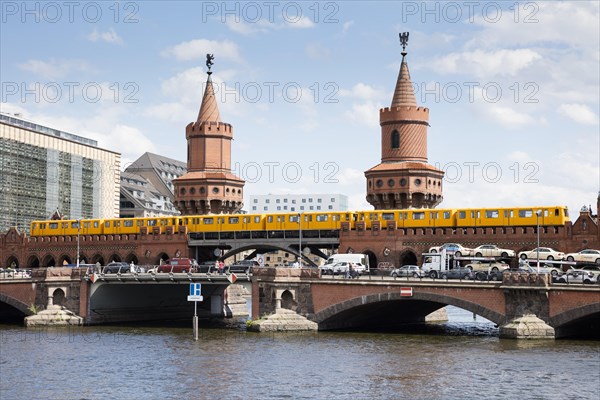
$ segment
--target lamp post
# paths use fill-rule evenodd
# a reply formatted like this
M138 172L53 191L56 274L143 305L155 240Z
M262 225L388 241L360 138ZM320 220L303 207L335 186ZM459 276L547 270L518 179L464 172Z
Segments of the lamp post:
M540 234L539 230L540 228L539 223L539 219L541 215L542 211L537 209L536 214L536 220L537 230L536 228L537 236L537 246L536 250L537 270L538 275L540 271L539 253L540 241Z
M299 234L299 256L298 261L299 267L302 267L302 249L301 245L302 239L302 230L301 221L302 213L298 213Z
M79 218L77 221L77 259L76 264L77 268L79 268L80 260L80 227L81 221Z

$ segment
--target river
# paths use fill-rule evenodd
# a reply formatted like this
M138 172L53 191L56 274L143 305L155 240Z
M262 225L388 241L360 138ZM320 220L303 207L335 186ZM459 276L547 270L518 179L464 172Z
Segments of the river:
M448 307L449 322L410 328L403 332L387 333L318 332L312 333L251 333L244 330L242 321L217 322L201 326L199 342L192 341L191 322L169 326L105 326L62 329L28 329L14 325L0 325L0 399L353 399L578 399L600 399L600 341L576 340L534 341L499 339L497 328L490 322L453 307Z

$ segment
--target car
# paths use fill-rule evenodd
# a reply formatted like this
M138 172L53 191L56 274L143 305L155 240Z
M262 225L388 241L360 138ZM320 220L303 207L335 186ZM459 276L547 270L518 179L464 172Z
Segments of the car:
M568 253L565 257L567 261L574 262L572 261L579 262L584 262L600 264L600 250L590 249L585 249L575 253Z
M247 274L252 273L253 268L261 265L257 261L253 260L241 260L232 264L227 267L227 271L235 273L245 273Z
M105 274L122 273L129 273L131 272L131 268L129 263L125 262L112 262L104 266L101 270L101 272Z
M553 276L557 276L562 274L562 270L552 265L546 264L540 264L539 269L537 265L532 266L526 261L520 261L517 273L518 272L524 272L538 274L550 274ZM504 271L516 272L511 269Z
M475 262L465 265L465 268L467 268L474 272L500 272L509 268L509 266L507 263L499 261L490 261L488 262L484 261L479 262Z
M567 273L557 276L553 276L553 282L558 283L578 283L591 284L600 283L598 279L598 275L594 275L594 273L588 271L582 270L571 269Z
M420 267L415 265L404 265L391 271L390 276L394 277L408 277L413 276L411 277L419 278L422 276L422 272Z
M159 265L155 270L155 272L160 273L181 273L196 272L197 268L197 263L195 259L185 258L174 258L167 260L166 264Z
M539 259L544 260L563 260L565 256L564 252L560 252L551 248L545 247L539 247ZM533 250L519 252L519 258L523 260L529 259L532 260L536 260L538 253L538 248L534 248Z
M484 244L486 245L481 245L477 247L472 250L472 254L476 257L499 257L504 258L515 257L515 251L510 249L499 248L498 246L491 244Z
M470 269L463 267L457 267L443 271L441 271L440 275L441 279L465 279L467 280L474 279L474 274Z
M468 256L472 254L472 249L468 248L456 243L447 243L437 247L432 247L429 249L429 253L440 253L444 250L446 250L446 253L453 254L457 257Z

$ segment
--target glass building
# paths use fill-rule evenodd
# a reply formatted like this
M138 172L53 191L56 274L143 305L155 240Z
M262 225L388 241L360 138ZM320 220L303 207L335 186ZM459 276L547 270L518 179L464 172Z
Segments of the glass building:
M0 232L5 232L11 227L17 227L19 231L28 233L31 221L50 218L57 210L67 219L90 218L111 218L119 216L120 158L120 154L99 148L96 141L37 124L23 119L19 116L0 113Z

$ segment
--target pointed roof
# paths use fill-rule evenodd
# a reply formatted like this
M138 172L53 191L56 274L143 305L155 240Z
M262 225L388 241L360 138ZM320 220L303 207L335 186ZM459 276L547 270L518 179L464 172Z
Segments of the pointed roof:
M211 76L212 72L208 71L208 77L204 94L197 120L198 124L206 122L210 122L217 123L221 122L220 114L216 100L212 83Z
M417 107L416 99L414 93L411 80L409 71L408 66L405 60L406 53L404 51L401 56L403 56L401 65L392 101L391 107L406 106L410 106Z

